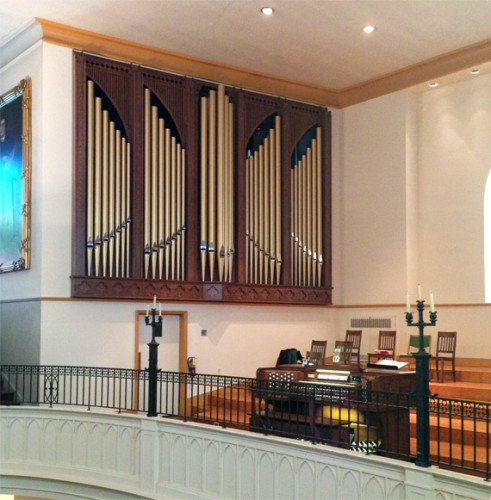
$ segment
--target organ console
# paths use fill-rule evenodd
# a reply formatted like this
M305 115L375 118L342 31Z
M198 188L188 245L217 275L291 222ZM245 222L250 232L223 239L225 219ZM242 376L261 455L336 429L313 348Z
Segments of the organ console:
M281 365L274 368L258 368L257 373L257 388L253 404L251 420L251 430L263 431L267 428L272 432L290 436L298 434L320 438L329 443L348 447L351 441L373 441L378 443L379 453L388 456L408 455L410 449L409 436L409 413L413 402L412 394L415 389L415 371L396 371L345 365L306 366L296 365Z

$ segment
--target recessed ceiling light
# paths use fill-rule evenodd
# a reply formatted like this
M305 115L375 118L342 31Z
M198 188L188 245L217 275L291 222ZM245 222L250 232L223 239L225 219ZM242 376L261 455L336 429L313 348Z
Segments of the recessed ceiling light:
M371 25L367 25L362 28L362 29L364 32L368 34L373 32L375 29L375 27Z
M477 69L473 69L469 72L472 74L476 74L480 73L480 69L479 69L475 68Z
M272 15L274 11L273 8L269 7L263 7L261 10L261 12L265 15Z
M429 87L437 87L439 85L438 82L433 82L429 84Z

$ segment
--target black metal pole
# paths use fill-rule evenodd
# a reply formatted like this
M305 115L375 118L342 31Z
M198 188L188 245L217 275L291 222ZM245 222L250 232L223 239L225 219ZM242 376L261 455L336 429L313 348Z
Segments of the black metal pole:
M430 438L429 431L430 427L429 422L429 399L430 395L429 384L429 360L431 356L424 348L424 330L425 326L434 326L436 323L437 312L430 312L430 323L425 323L423 319L424 304L424 300L417 301L418 318L418 322L413 323L413 315L410 311L406 313L406 321L408 325L418 327L419 331L419 351L413 354L416 364L416 404L417 426L417 452L415 464L424 467L428 467L431 465L429 448Z
M155 336L162 336L162 317L159 315L158 319L156 319L156 308L151 308L151 321L148 315L145 316L145 324L152 326L152 340L147 344L149 348L148 385L148 410L147 417L156 417L157 413L156 409L157 405L157 385L158 363L158 351L159 343L155 341Z

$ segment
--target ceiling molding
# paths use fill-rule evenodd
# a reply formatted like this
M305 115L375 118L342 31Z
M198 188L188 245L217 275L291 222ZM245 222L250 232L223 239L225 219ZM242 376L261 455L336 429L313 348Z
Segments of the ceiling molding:
M187 76L214 81L255 91L326 106L338 107L338 95L335 91L306 83L280 78L275 76L218 63L164 50L125 40L71 27L36 17L42 28L44 41L50 43L59 45L116 59L152 67Z
M487 62L491 61L491 39L486 40L378 77L355 86L339 90L326 88L299 81L290 80L233 66L218 63L156 48L137 43L68 26L43 19L35 18L41 26L43 34L43 41L120 60L148 66L183 75L214 81L255 91L335 108L343 108L410 87Z
M339 107L345 107L423 83L475 66L491 61L491 38L482 42L432 58L402 69L362 83L339 91Z

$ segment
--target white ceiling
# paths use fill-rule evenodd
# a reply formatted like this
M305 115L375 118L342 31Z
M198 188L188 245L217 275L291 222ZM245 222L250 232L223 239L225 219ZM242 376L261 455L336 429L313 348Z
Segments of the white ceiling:
M415 64L491 38L491 0L0 0L0 46L36 17L167 50L297 81L302 81L330 89L345 89ZM276 12L268 18L259 12L264 5L272 6ZM367 36L360 29L367 24L376 25L375 32Z

